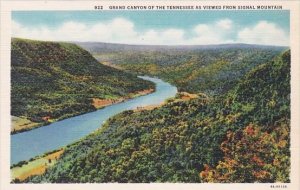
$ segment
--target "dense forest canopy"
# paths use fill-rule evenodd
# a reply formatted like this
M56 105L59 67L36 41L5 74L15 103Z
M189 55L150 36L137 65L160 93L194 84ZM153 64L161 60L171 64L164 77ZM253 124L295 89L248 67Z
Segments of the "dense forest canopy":
M105 182L249 182L289 182L290 164L290 51L286 51L276 56L279 50L261 49L245 49L230 51L225 49L219 50L210 50L203 53L192 53L184 66L180 69L182 65L170 62L174 71L191 73L200 72L195 88L191 85L185 86L195 93L203 90L199 85L204 72L211 72L212 84L223 86L226 81L223 77L234 78L225 93L211 97L203 96L187 101L169 100L165 106L148 111L126 111L108 120L102 128L78 142L68 146L56 165L49 169L44 175L32 177L26 182L84 183ZM165 66L166 70L159 70L153 73L175 81L175 75L168 76L161 74L167 71L168 66ZM164 60L164 56L160 54L150 54L154 57L159 56L158 60ZM238 81L231 73L235 73L240 70ZM204 70L199 67L202 63L204 66ZM189 55L181 55L186 59ZM186 80L184 73L181 78ZM194 58L199 61L191 62Z
M138 78L133 74L127 73L101 64L88 52L75 44L67 43L46 42L20 39L14 38L11 43L12 48L11 53L11 114L14 116L22 116L36 122L44 122L43 117L47 117L53 119L60 119L94 110L96 109L92 104L92 98L109 99L116 99L144 89L155 88L152 83Z
M265 46L258 45L238 44L211 45L195 46L154 46L111 44L99 43L79 43L77 44L89 51L101 62L107 62L118 66L127 71L139 74L145 74L153 76L157 76L177 86L180 91L194 92L203 92L210 95L216 95L224 93L233 88L240 78L244 76L249 71L256 66L272 59L281 52L288 48L287 47Z

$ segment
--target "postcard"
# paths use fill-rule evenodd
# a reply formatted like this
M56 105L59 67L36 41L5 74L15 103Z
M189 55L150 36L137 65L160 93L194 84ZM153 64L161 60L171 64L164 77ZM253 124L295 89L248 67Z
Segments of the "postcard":
M285 189L296 190L300 188L299 109L300 105L299 16L300 2L294 1L97 1L1 1L1 10L1 174L1 190L20 189L143 189Z

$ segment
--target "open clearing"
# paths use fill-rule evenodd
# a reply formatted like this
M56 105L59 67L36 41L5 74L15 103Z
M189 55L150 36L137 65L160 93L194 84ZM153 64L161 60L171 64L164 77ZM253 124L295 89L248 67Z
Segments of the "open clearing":
M65 150L61 149L57 151L48 155L36 159L32 161L29 161L28 164L24 165L20 167L15 167L11 169L11 178L14 179L18 178L21 182L22 181L29 177L33 175L40 175L44 173L48 167L49 167L55 164L57 160Z

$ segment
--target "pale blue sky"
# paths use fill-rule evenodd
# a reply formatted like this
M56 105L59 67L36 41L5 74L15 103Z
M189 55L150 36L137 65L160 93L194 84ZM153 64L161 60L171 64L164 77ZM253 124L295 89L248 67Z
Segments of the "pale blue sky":
M119 43L148 44L205 44L228 43L252 43L276 45L288 45L289 31L290 24L289 19L289 11L280 10L272 11L258 11L253 11L15 11L12 13L13 27L12 35L16 37L64 41L62 40L93 41L101 41ZM69 30L70 34L67 35L65 30Z

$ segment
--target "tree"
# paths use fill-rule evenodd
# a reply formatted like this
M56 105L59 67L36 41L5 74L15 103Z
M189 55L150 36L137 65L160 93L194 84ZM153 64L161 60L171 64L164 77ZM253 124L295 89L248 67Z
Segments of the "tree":
M247 183L256 182L288 182L289 180L288 176L290 168L289 153L289 120L282 120L277 123L277 125L271 133L263 132L261 127L251 124L250 124L243 130L235 132L228 131L227 136L225 141L223 141L220 147L224 154L223 160L219 162L215 168L205 165L204 170L200 172L200 177L202 181L207 182L249 182Z

